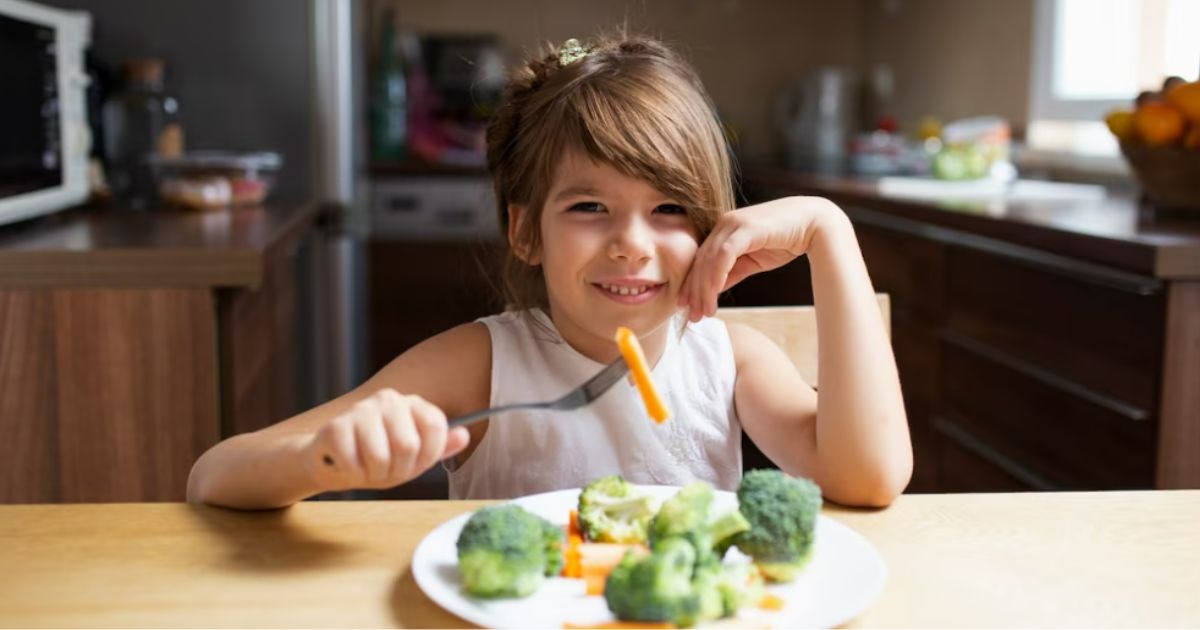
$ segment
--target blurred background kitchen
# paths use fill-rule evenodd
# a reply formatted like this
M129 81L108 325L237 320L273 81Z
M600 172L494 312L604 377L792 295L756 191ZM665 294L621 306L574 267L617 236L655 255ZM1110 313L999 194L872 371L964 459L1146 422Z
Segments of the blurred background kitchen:
M87 200L30 210L11 201L29 190L21 161L56 153L0 142L0 277L0 425L13 439L0 449L0 502L180 500L190 463L217 439L274 422L346 391L417 341L500 308L488 270L500 238L484 158L484 130L509 65L543 46L622 25L666 39L692 59L715 103L739 163L739 194L746 203L786 194L822 194L838 201L854 219L877 290L891 296L891 325L918 459L911 492L1200 486L1200 312L1200 124L1194 88L1167 94L1200 73L1200 0L670 0L659 1L295 0L140 2L133 0L39 0L36 6L68 10L89 34L78 85L85 86ZM800 261L732 290L726 304L811 304L806 265ZM354 496L444 497L444 474L438 469L403 489ZM14 52L27 40L14 0L1 1L0 40ZM38 124L13 105L3 109L5 132ZM105 421L151 437L130 439ZM14 55L3 71L23 78ZM748 466L765 461L747 444Z

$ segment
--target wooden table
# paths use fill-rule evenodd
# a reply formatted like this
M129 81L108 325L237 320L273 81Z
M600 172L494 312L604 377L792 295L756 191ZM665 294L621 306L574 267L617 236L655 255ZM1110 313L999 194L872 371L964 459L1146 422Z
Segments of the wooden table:
M221 626L460 627L468 624L442 610L419 591L408 565L415 546L427 532L448 518L487 503L430 501L426 502L307 502L280 512L244 513L178 504L103 504L0 506L0 626L173 627ZM886 557L890 576L880 597L853 625L880 627L1200 626L1200 491L1155 491L1151 492L943 495L905 495L883 512L828 508L825 513L864 534Z

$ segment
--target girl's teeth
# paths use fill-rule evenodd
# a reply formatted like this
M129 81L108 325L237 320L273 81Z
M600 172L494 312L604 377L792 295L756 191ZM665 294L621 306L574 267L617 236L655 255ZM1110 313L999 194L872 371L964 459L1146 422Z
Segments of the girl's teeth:
M606 290L612 293L625 296L632 295L638 295L647 291L649 287L645 286L639 287L631 287L611 285L600 285Z

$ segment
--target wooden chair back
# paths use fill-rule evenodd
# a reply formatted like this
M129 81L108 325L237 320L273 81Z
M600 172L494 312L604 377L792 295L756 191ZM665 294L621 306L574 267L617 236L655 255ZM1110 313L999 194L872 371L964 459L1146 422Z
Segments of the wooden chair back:
M765 307L731 307L718 309L716 316L728 323L740 323L758 330L777 344L792 361L805 381L815 388L818 384L817 361L818 354L816 312L814 306L769 306ZM887 294L877 294L877 299L889 338L891 334L890 319L890 301Z

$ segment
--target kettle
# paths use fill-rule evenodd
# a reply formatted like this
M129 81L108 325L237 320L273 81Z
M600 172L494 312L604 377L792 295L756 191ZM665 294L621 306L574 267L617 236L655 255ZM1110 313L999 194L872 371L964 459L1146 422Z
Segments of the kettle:
M794 169L823 174L835 174L844 171L847 154L847 144L852 136L858 81L854 71L825 65L808 72L798 81L785 90L777 101L775 111L775 123L784 140L784 155L787 166Z

